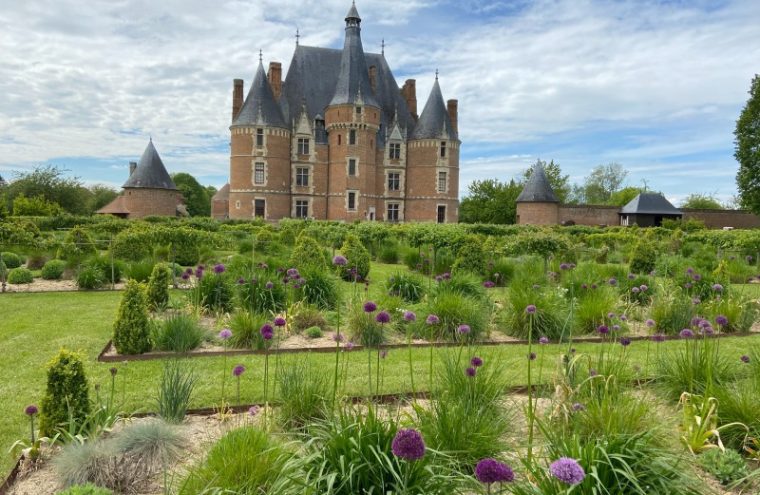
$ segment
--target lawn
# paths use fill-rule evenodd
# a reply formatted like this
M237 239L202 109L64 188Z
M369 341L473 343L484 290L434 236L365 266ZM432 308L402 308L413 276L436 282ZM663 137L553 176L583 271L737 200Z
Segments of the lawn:
M68 293L16 294L0 294L0 353L4 358L0 363L0 372L4 378L0 386L0 448L5 453L14 441L27 435L28 422L22 411L30 403L39 404L44 390L46 364L62 346L84 354L91 387L99 383L105 387L110 381L109 364L96 362L97 355L109 337L121 293L117 292L73 292ZM260 402L263 397L263 355L228 358L224 369L224 358L198 358L191 360L199 380L191 407L207 407L218 405L221 400L220 386L222 373L228 374L234 365L240 363L247 367L241 386L242 403ZM118 366L118 389L126 412L151 411L162 363L158 361L124 363ZM503 364L508 382L513 385L525 384L526 380L524 363L528 352L526 346L503 346L494 348L472 349L468 352L484 357L486 363L497 360ZM384 374L381 392L397 392L410 390L406 350L390 352L383 362ZM366 394L367 353L362 352L348 353L349 378L343 393L349 395ZM729 361L737 361L749 345L760 343L760 337L721 340L721 351ZM417 389L427 389L429 350L416 348L412 351ZM284 356L283 362L308 359L323 373L332 375L334 354L306 353ZM546 345L538 351L546 354L535 362L545 367L541 375L544 381L549 380L558 355L568 349L566 345ZM654 353L654 345L634 342L627 350L633 364L644 364L649 350ZM14 460L8 455L3 455L0 470L7 474ZM575 345L578 353L593 352L597 344ZM674 341L658 345L667 347L680 344ZM378 280L384 279L389 273L376 273Z

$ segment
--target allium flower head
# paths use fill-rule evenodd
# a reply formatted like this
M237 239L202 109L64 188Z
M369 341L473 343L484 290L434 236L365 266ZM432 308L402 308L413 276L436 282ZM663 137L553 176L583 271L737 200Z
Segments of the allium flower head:
M269 323L265 323L260 329L260 333L262 337L265 340L270 340L272 339L274 335L274 331L273 327Z
M692 304L695 305L695 306L700 304L701 303L701 299L698 297L694 297L692 300Z
M219 274L224 273L226 269L224 265L220 263L218 264L216 264L213 269L214 273Z
M245 368L243 364L239 364L234 367L232 372L233 376L238 377L239 377L245 372Z
M612 286L616 286L617 284L617 279L613 277L608 280L609 285Z
M300 275L297 269L295 268L291 268L286 271L288 277L290 277L292 279L299 279L300 277Z
M693 278L694 281L700 281L702 277L701 276L700 274L694 274L692 278Z
M689 282L688 282L684 284L684 287L687 289L691 289L693 286L693 284Z
M630 345L631 343L631 339L627 337L621 337L619 343L624 347L626 347Z
M620 320L624 322L627 321L627 316L624 314L620 316Z
M336 266L345 266L347 263L347 259L343 256L339 255L335 255L333 259L333 264Z
M654 327L656 323L655 322L653 319L647 319L645 323L647 327L652 328Z
M718 292L722 292L723 290L723 286L720 284L717 283L712 285L712 290Z
M627 276L628 279L630 280L634 280L636 276L632 273L629 273Z
M559 480L569 485L576 485L581 483L585 477L585 472L578 462L574 459L563 457L552 463L549 468L552 475Z
M723 315L718 315L716 318L716 324L723 326L727 325L729 322L727 317Z
M570 265L567 263L561 263L560 266L560 270L568 270L570 269Z
M535 305L531 304L527 306L525 310L527 314L535 314L537 309Z
M222 340L228 340L232 335L232 331L228 328L224 328L219 332L218 337Z
M439 283L443 281L443 279L442 275L436 275L435 280L435 281Z
M465 324L462 324L458 326L457 330L459 334L469 334L471 330L470 326Z
M377 310L377 305L372 301L368 301L363 304L363 308L364 312L369 313L371 313Z
M512 482L514 479L514 472L508 465L491 458L486 458L479 461L475 468L475 476L477 480L484 484L489 485L493 483L497 483Z
M352 350L355 346L355 344L351 341L349 341L346 345L346 349L348 350Z
M416 321L416 314L413 312L408 310L404 312L404 316L403 317L405 321L410 322Z
M651 336L651 339L653 342L660 343L665 341L665 335L663 334L658 333Z
M695 272L694 271L693 268L689 267L688 267L686 271L687 274L691 274Z
M339 343L344 341L344 337L343 334L338 333L334 333L332 338L333 338L334 341Z
M621 326L617 324L613 324L615 325L612 325L611 329L616 332L620 330Z
M240 286L241 285L245 284L245 279L241 277L241 279L240 277L237 282Z
M36 405L32 404L27 406L24 411L26 415L31 416L35 416L38 412L38 408Z
M495 283L489 280L483 282L483 286L486 288L491 288L495 287Z
M750 361L750 357L747 355L742 355L740 358L741 362L745 363L749 363Z
M112 377L116 376L117 372L118 374L118 369L115 367L111 367L109 370L110 373Z
M594 290L597 289L597 284L593 283L590 287Z
M271 290L274 286L274 284L270 281L269 281L265 284L265 288L269 290Z
M613 312L609 312L607 315L608 319L614 319L616 316L617 315Z
M418 460L424 457L425 453L425 443L420 433L413 429L400 429L397 433L392 442L391 448L394 455L400 458L411 461Z
M390 315L387 311L383 310L383 311L378 312L375 318L378 323L384 324L389 322L390 320Z
M440 320L439 320L438 316L434 314L430 314L426 319L426 323L430 325L438 324Z
M545 345L549 343L550 342L548 338L544 336L543 336L539 338L539 344Z
M285 318L281 317L276 317L274 320L274 325L280 327L282 327L286 325L286 322Z
M690 329L686 328L681 330L679 334L681 338L685 338L686 339L691 338L694 336L694 332Z
M204 270L201 265L200 267L197 267L194 274L195 274L195 277L199 279L203 277L204 271Z
M474 377L475 376L477 372L476 368L471 366L471 367L466 368L465 372L467 376L472 377Z
M483 359L477 356L475 356L471 358L470 363L472 366L476 368L482 366L483 364Z
M587 408L581 403L577 402L572 405L572 410L575 412L579 412L584 410Z
M642 284L639 288L641 292L646 292L648 290L648 286L644 284Z
M631 292L634 294L638 294L640 291L639 287L633 287L632 289L631 287Z
M182 280L186 280L185 281L189 280L190 276L191 275L187 273L183 273L181 276Z
M586 289L588 289L588 285L586 283L582 283L584 284L581 284L581 288L585 290Z
M528 356L529 360L532 361L536 359L537 357L536 353L534 352L530 352Z
M589 376L591 377L595 377L599 374L598 373L595 369L590 369L589 372Z
M259 413L260 409L259 406L255 405L253 406L251 406L248 410L248 414L253 417L254 416L255 416Z
M609 333L609 327L608 327L605 325L601 325L597 328L597 332L602 335L605 335Z

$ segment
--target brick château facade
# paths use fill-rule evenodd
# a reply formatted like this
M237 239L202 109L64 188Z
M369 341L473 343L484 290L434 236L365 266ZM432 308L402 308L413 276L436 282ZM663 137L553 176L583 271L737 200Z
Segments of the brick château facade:
M423 221L456 222L458 217L459 157L460 142L457 131L457 100L444 101L437 77L422 113L418 117L415 81L410 79L399 89L383 54L364 53L360 35L361 18L353 4L346 17L345 40L342 50L297 45L284 81L280 62L271 62L266 73L261 60L247 96L243 101L243 80L235 79L233 89L229 191L218 202L214 216L223 217L219 207L226 199L229 218L261 217L272 222L287 217L338 220Z

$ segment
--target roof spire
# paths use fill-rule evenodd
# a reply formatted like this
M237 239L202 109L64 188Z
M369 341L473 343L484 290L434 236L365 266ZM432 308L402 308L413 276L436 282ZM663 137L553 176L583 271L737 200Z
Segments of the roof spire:
M296 46L299 46L299 42L300 38L299 29L297 28L295 37L296 39Z
M384 52L385 46L384 37L381 42L381 53L384 57Z
M355 104L359 98L363 98L363 104L379 107L379 103L375 100L369 79L368 70L360 34L361 30L360 25L361 20L353 3L346 18L345 37L340 69L334 94L329 105L348 104Z
M435 75L435 79L437 82L438 78L439 72L438 68L436 68Z
M352 5L345 18L346 23L346 27L360 27L361 19L356 8L355 1L352 1Z
M263 63L263 53L261 49L259 51L259 62L262 63Z

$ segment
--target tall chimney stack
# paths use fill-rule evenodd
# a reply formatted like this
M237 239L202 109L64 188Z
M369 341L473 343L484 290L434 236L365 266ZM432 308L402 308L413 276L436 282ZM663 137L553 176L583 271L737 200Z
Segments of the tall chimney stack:
M232 114L232 121L234 121L242 107L243 103L244 81L241 79L233 79L233 91Z
M404 84L401 90L401 93L406 102L410 112L415 120L415 122L418 118L417 109L416 86L416 79L407 79Z
M279 100L281 95L282 87L282 67L281 63L277 62L270 62L269 66L268 77L269 83L272 89L275 100Z
M129 163L129 175L131 176L133 174L137 167L137 162L132 161L130 162Z
M447 109L451 122L454 132L458 134L458 100L454 99L448 99L447 102Z

